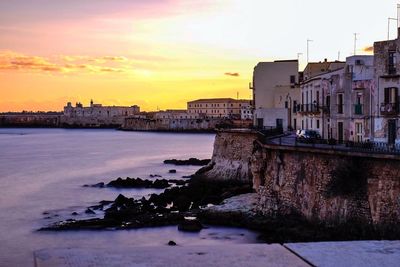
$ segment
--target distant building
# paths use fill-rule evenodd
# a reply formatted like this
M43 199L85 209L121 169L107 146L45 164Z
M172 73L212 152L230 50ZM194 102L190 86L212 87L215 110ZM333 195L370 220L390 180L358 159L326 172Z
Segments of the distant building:
M279 60L281 61L265 62L260 62L255 66L253 74L253 87L252 85L254 104L254 124L258 127L279 127L285 129L297 129L299 126L295 108L299 102L299 97L300 91L298 86L299 82L298 61L296 60Z
M81 103L77 103L74 108L69 101L64 108L64 113L61 117L61 125L65 127L111 127L116 128L121 127L124 122L124 118L131 116L140 116L140 107L135 105L130 107L124 106L103 106L100 104L94 104L92 100L89 107L84 107Z
M154 118L159 119L196 119L200 117L200 114L196 113L190 113L186 110L166 110L164 111L159 111L155 113Z
M242 106L246 106L251 105L251 100L237 100L230 98L213 98L211 99L202 99L191 101L187 103L187 109L189 114L198 114L207 118L227 118L240 119L242 111Z
M102 104L94 104L92 99L89 107L85 107L80 103L76 103L75 107L72 106L70 101L66 104L68 105L64 107L64 115L68 117L86 117L105 118L109 117L128 116L134 115L140 113L140 107L136 105L130 107L124 106L102 106Z
M251 103L250 102L242 104L241 109L241 120L253 120L253 111L254 109Z

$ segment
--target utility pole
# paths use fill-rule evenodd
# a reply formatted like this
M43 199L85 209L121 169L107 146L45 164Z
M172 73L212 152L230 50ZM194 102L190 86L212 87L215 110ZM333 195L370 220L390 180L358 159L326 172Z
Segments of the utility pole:
M307 39L307 63L309 63L309 43L313 41L314 40Z
M388 29L387 36L387 40L390 40L390 21L393 20L397 21L397 26L398 24L398 18L393 18L389 17L388 20Z
M340 51L338 51L338 61L340 61Z
M354 33L354 54L352 55L356 55L357 42L358 38L357 40L357 35L360 35L358 33Z
M397 29L398 29L400 25L399 25L400 11L400 4L397 4Z

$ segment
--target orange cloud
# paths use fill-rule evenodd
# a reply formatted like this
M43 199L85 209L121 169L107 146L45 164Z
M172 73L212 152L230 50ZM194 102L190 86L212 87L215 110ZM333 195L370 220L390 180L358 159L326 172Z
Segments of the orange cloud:
M107 61L120 62L126 61L127 58L120 56L106 56L98 58L94 58L87 56L64 56L58 59L53 59L53 60L43 57L26 55L10 51L0 51L0 70L28 71L35 72L58 73L70 73L86 71L92 73L120 73L126 71L126 66L116 66L110 67L102 65L90 64L81 64L76 61L90 61L98 63L103 63ZM98 59L104 60L101 62L97 62Z
M228 72L224 73L224 75L234 77L238 77L241 75L239 73L235 72Z
M374 47L372 46L366 46L368 47L364 47L363 50L365 52L373 53L372 52L374 51Z

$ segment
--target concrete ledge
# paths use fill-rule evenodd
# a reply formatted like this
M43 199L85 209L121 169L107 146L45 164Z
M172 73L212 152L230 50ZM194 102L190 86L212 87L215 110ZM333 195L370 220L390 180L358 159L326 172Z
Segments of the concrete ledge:
M186 246L134 247L126 248L122 250L92 249L67 248L65 249L45 249L34 252L35 263L35 267L103 267L125 266L138 267L152 266L159 267L165 267L172 266L176 267L185 266L197 267L204 266L255 267L264 266L285 267L289 266L294 267L300 267L311 266L284 247L280 245L276 244L269 245L265 244L229 244L227 245L197 246Z

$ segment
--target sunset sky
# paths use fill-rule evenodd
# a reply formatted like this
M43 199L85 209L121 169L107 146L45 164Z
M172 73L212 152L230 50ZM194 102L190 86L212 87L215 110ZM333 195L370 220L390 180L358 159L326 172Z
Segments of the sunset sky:
M358 33L357 53L362 54L375 41L387 39L387 17L396 17L396 0L339 0L335 1L309 0L111 0L0 0L0 111L41 110L61 110L67 101L82 103L87 106L92 97L96 103L111 105L139 105L144 110L150 110L186 107L186 101L199 98L220 97L235 97L238 91L240 98L250 98L251 94L248 85L252 78L252 71L257 62L280 59L296 59L301 52L300 62L303 69L306 59L306 40L310 38L310 61L319 61L325 58L336 60L340 50L341 60L353 53L353 33ZM396 22L391 21L390 38L396 37Z

